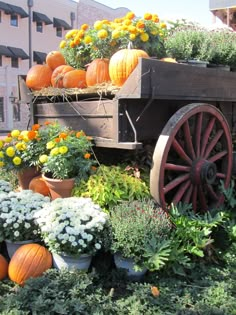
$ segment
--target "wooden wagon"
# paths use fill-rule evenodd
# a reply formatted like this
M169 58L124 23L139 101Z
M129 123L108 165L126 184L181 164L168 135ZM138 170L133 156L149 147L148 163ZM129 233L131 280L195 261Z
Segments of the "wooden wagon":
M111 149L140 150L147 142L151 141L155 143L150 170L150 189L153 196L164 209L171 203L191 203L195 210L206 210L223 202L223 195L219 187L221 180L227 188L231 181L233 156L232 149L232 135L235 131L236 72L225 71L211 68L195 67L183 64L169 63L151 59L141 58L137 66L123 86L115 92L97 93L85 93L72 95L53 97L41 95L34 98L27 90L23 79L19 79L19 94L21 100L30 103L32 122L42 124L47 120L58 120L61 124L69 126L77 130L82 129L89 135L94 137L96 146Z

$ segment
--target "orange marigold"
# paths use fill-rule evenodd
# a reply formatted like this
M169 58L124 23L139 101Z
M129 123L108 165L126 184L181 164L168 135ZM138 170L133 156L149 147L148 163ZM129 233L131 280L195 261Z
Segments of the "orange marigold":
M87 30L89 27L89 25L87 24L83 24L81 27L82 30Z
M59 138L62 139L66 139L67 135L67 134L63 132L59 134Z
M84 158L87 159L88 159L92 156L91 155L90 153L86 153L85 155L84 153Z
M152 14L150 13L145 13L144 15L144 19L147 20L151 20L152 18Z
M35 131L36 131L40 128L40 124L35 124L32 126L32 130Z
M44 125L48 125L52 123L50 121L46 121L45 120Z
M29 140L32 140L36 138L37 134L34 130L30 130L29 132L28 130L28 135L27 135Z
M58 143L62 140L60 138L56 138L53 140L57 143Z
M128 19L132 20L135 16L134 12L131 11L127 13L125 17Z
M76 137L79 138L82 136L85 136L85 133L83 131L79 131L76 133Z
M152 294L155 298L156 297L160 295L160 291L159 290L156 286L152 286L151 289Z
M136 27L139 28L144 28L145 27L145 23L141 20L137 22Z

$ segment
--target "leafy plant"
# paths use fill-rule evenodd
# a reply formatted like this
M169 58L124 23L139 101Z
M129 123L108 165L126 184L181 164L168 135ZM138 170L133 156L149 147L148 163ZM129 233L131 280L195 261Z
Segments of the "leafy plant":
M164 266L170 252L170 243L167 241L172 227L169 219L166 213L162 209L158 207L152 199L145 199L131 202L123 202L115 206L110 211L112 235L111 250L116 253L117 252L126 258L133 258L138 267L142 268L145 267L151 270L157 270Z
M90 197L94 202L98 204L103 208L108 209L113 206L124 200L130 201L144 198L150 196L149 188L143 180L139 178L135 177L133 173L120 166L112 166L100 165L95 173L90 176L87 181L82 181L74 188L73 193L74 196Z

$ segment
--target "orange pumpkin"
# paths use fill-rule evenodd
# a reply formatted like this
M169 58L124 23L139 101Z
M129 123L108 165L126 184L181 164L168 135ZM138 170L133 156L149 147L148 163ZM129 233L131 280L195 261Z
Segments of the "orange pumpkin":
M67 65L61 65L54 69L51 76L51 83L53 87L63 88L63 79L65 74L70 71L74 70L76 69L71 66Z
M49 196L50 194L49 188L48 187L45 181L42 177L42 175L40 175L35 177L30 181L29 185L29 189L33 191L41 194L45 196Z
M24 245L18 248L12 257L9 264L8 271L9 278L13 281L21 285L23 285L26 280L32 277L38 277L42 275L46 270L52 267L52 256L50 252L43 246L38 244L33 243Z
M26 83L27 87L33 90L39 90L43 88L48 87L51 85L51 79L52 71L50 67L46 65L39 65L39 64L31 67L28 72L26 78Z
M87 86L86 83L86 71L84 70L75 69L66 73L65 74L63 78L63 87L66 88L84 88Z
M8 273L8 263L5 257L0 254L0 280L2 280L7 277Z
M109 73L111 80L113 84L119 87L123 85L129 76L135 68L137 66L139 57L149 58L148 54L144 51L139 49L133 49L127 48L129 49L122 49L113 54L110 60L109 67Z
M87 86L93 86L100 83L107 82L111 81L109 73L109 59L94 59L89 65L86 72L86 80Z
M48 53L46 57L46 64L53 70L59 66L61 65L65 65L66 63L66 61L63 55L60 51L52 51Z

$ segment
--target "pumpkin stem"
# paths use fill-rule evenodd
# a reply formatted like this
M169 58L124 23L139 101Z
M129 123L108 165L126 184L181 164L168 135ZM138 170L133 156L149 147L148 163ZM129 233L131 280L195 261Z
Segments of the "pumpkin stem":
M129 49L133 49L133 44L130 40L127 47Z

